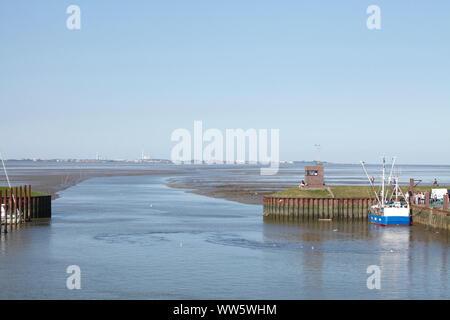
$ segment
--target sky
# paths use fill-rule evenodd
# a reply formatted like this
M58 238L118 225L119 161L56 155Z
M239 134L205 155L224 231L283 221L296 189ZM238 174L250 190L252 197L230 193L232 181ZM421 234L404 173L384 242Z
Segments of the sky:
M400 163L427 164L450 164L449 129L450 119L450 1L366 1L234 0L110 1L74 0L10 1L0 0L0 143L0 150L6 158L94 158L96 154L109 159L139 158L143 149L154 158L168 158L175 143L170 138L174 129L185 128L193 132L194 120L202 120L204 129L280 129L280 158L286 160L317 160L316 144L321 144L321 160L346 163L379 162L381 155L398 156ZM366 26L368 5L378 5L381 10L381 30L369 30ZM77 4L81 10L81 30L68 30L66 8Z

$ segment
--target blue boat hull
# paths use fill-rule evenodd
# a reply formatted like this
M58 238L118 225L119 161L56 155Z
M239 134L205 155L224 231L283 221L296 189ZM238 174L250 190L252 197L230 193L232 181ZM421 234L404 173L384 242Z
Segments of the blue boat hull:
M369 218L371 223L373 224L385 226L407 226L413 224L411 223L411 219L412 218L408 217L390 216L388 217L372 215L369 211Z

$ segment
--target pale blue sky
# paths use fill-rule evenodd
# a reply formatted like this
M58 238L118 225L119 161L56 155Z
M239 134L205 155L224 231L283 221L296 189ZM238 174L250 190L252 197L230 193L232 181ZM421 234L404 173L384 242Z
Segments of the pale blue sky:
M202 120L205 128L280 129L280 159L313 159L317 155L313 144L321 143L323 160L338 162L379 161L381 154L397 155L401 163L450 163L449 133L450 111L450 1L260 1L231 0L225 1L91 1L10 1L0 0L0 79L1 133L0 150L9 158L37 157L94 158L96 152L109 158L138 158L142 148L155 157L169 158L173 142L169 141L171 132L178 128L193 129L193 120ZM366 8L372 4L381 6L382 29L374 32L366 28ZM82 29L70 32L66 27L66 8L71 4L80 5Z

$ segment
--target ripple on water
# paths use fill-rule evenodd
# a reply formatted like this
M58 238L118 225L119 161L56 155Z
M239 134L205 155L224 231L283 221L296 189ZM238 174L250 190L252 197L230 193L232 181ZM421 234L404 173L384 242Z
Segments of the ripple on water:
M206 241L213 244L238 247L258 250L289 251L295 252L304 251L310 251L326 253L335 253L372 254L386 253L395 254L404 253L404 249L393 249L390 247L373 247L368 245L366 241L350 240L342 242L338 242L328 241L324 242L298 241L275 241L246 239L235 234L214 234L207 238ZM351 241L351 245L345 244Z
M170 241L168 237L162 234L166 233L103 233L105 234L100 234L94 237L95 240L103 241L110 244L128 244L149 245L155 245L162 241Z

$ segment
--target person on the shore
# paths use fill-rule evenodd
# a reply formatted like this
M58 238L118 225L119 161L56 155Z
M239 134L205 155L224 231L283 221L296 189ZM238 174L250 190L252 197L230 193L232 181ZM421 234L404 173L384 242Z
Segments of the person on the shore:
M433 186L438 186L438 182L436 178L435 178L433 182Z
M432 199L434 204L436 205L438 200L437 194L435 194L437 193L433 194L433 199Z
M302 180L299 186L300 189L303 189L306 185L305 181L303 180Z
M375 180L374 176L373 175L370 179L371 183L373 184Z

